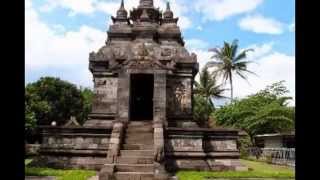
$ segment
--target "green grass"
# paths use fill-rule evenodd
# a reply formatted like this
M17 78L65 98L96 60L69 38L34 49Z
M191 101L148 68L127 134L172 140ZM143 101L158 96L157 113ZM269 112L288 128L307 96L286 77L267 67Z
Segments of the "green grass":
M96 175L96 172L94 171L82 170L62 170L47 168L30 167L26 167L25 170L25 175L28 176L56 176L57 178L57 180L87 180L88 178Z
M25 165L26 166L32 162L32 159L25 159L24 163Z
M253 161L243 160L240 161L247 166L253 170L247 171L230 171L220 172L198 171L180 171L176 174L179 178L179 180L202 180L208 178L283 178L289 179L295 177L295 173L293 168L285 167L284 166L272 165L266 163Z

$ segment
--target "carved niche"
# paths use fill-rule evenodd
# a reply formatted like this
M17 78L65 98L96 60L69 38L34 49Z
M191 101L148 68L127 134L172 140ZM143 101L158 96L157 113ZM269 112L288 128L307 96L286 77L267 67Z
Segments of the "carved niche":
M106 112L106 111L110 112L115 113L116 109L115 103L116 105L117 96L118 78L106 77L104 78L95 78L94 81L95 86L94 91L94 95L93 108L95 111L102 112Z
M191 87L190 80L181 78L177 79L173 78L168 80L167 93L167 98L168 108L167 110L170 115L176 115L187 114L191 113Z

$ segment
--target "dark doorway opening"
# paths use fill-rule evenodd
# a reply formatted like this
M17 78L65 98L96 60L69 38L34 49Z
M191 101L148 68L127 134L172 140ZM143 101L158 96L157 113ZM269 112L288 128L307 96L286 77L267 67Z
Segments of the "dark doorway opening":
M151 74L132 74L130 78L131 82L130 83L130 119L133 120L152 120L153 118L153 96L154 80L154 76Z

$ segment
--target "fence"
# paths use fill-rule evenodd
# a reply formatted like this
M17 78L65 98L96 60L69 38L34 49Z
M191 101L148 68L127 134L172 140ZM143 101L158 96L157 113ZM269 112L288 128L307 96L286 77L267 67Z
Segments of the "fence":
M250 157L253 157L259 160L264 160L273 164L277 164L291 166L295 166L295 148L263 148L253 147L255 148L250 148L248 149L248 153Z

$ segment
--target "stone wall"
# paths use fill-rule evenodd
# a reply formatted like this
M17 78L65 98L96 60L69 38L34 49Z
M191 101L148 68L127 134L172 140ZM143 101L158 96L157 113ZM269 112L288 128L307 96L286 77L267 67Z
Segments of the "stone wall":
M38 152L40 148L40 144L26 144L25 147L25 152L26 156L33 156L38 155Z
M185 170L246 170L245 166L242 166L239 160L240 154L237 145L238 132L231 130L219 130L199 128L167 128L166 132L165 143L166 167L168 171Z
M92 112L97 114L102 113L115 114L117 111L117 98L118 82L118 78L116 77L95 77L94 80L94 96Z
M107 129L103 128L66 127L49 127L45 126L47 127L42 127L42 132L43 140L39 150L39 156L32 163L37 166L44 166L58 168L77 168L94 169L99 170L105 162L106 160L109 145L111 132L112 128Z

